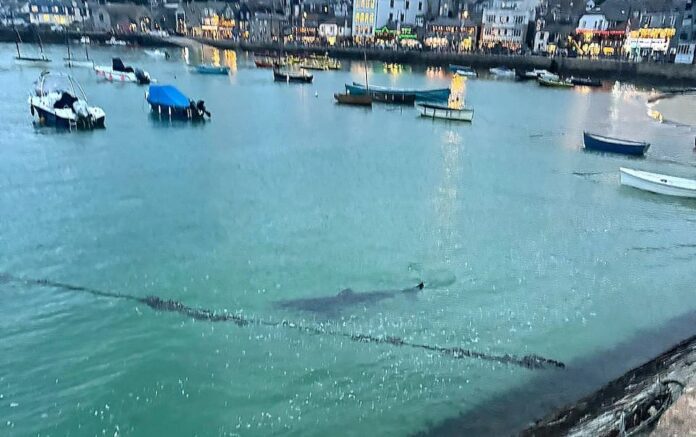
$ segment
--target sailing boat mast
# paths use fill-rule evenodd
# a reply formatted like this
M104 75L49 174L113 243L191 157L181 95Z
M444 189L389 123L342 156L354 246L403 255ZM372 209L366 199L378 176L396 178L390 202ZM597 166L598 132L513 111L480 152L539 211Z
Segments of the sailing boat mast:
M37 31L36 32L40 49L42 59L45 59L44 50L43 52L43 47L41 39L40 34L37 29Z
M66 32L65 36L67 48L67 60L70 61L72 60L70 43L67 32Z

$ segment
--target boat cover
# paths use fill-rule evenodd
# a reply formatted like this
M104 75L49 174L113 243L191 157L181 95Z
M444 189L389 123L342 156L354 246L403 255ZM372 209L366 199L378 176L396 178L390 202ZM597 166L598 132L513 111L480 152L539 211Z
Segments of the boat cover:
M190 100L174 86L170 85L150 85L147 100L150 104L183 109L190 107Z
M134 71L135 70L131 67L125 66L120 58L113 58L112 61L112 70L120 72L133 73Z

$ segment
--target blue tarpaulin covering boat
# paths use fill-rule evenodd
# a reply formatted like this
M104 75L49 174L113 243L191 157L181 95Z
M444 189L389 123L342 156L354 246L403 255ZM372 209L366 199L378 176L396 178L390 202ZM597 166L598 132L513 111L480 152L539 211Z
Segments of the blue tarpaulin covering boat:
M636 156L643 156L650 146L650 144L646 142L640 142L615 138L584 132L583 135L585 150L591 150L605 152L622 154Z
M401 89L369 85L369 91L377 100L381 96L386 96L386 101L391 101L403 103L412 102L416 100L423 101L434 101L438 102L445 101L449 98L450 92L450 88L432 89L428 90L408 89ZM345 85L347 92L351 94L365 94L367 91L365 85L355 82Z
M205 115L211 116L206 109L203 100L196 102L191 100L175 87L171 85L151 85L146 95L146 99L155 114L172 118L195 119L203 119Z

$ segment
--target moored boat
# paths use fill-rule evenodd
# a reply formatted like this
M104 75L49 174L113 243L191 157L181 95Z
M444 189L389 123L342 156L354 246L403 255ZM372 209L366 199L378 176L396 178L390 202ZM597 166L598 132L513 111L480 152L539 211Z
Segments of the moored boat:
M473 118L474 110L470 108L463 107L459 108L453 108L446 104L424 103L418 103L421 112L421 116L423 117L456 121L462 121L471 122Z
M274 81L279 82L307 83L311 83L313 79L313 74L308 73L304 70L294 71L288 69L274 68L273 71L274 77Z
M584 132L583 133L583 140L585 149L589 150L613 153L635 156L640 156L644 155L651 145L646 142L642 142L615 138Z
M272 59L268 58L256 58L254 61L257 68L274 68L277 62Z
M602 82L600 80L587 77L584 78L580 77L575 77L571 76L569 80L575 85L579 86L600 87L602 86Z
M38 124L71 130L87 130L97 128L103 128L105 124L105 113L101 108L89 105L82 89L72 77L67 75L43 72L35 84L34 92L29 99L31 113L38 118Z
M386 96L388 101L393 101L396 103L412 103L416 100L423 101L435 101L440 102L445 101L449 98L450 92L450 88L430 89L406 89L392 88L370 85L369 92L376 98L378 94ZM346 88L350 93L355 94L365 93L365 85L354 81L352 84L346 84Z
M454 74L458 75L458 76L474 78L478 76L477 72L472 68L471 67L459 66L462 67L454 71Z
M71 49L70 42L67 38L66 40L67 50L67 57L63 58L64 61L64 65L70 68L94 68L94 63L92 59L90 59L87 45L85 45L85 58L83 59L75 58Z
M230 68L227 66L217 66L210 64L201 64L194 66L194 71L200 74L225 75L229 74Z
M158 49L154 49L156 50L144 50L144 53L149 56L153 58L169 59L170 56L168 52Z
M494 68L490 68L489 71L492 74L497 77L504 78L514 78L516 73L514 69L510 69L506 67L496 67Z
M150 85L148 92L146 94L146 101L150 104L152 112L156 116L174 119L197 121L204 120L206 116L210 118L210 114L206 109L204 101L200 100L196 101L190 99L179 90L172 85Z
M16 38L15 40L17 55L15 58L15 62L19 65L43 67L46 67L50 65L51 60L47 58L43 51L43 47L41 41L40 36L37 32L37 36L40 50L40 56L22 56L20 49L20 43L22 43L20 35L15 27Z
M696 180L688 179L621 167L620 170L620 184L650 192L660 194L678 197L691 198L696 198Z
M367 93L362 94L338 93L334 93L334 97L338 104L342 104L360 106L372 106L373 99L371 95Z
M543 74L538 77L538 81L539 85L546 87L568 88L572 88L574 85L568 80L563 80L557 75L549 73L550 74Z
M120 58L113 58L111 67L105 66L95 66L94 69L98 77L111 81L132 82L139 84L149 84L151 81L150 75L146 71L128 66L125 66Z

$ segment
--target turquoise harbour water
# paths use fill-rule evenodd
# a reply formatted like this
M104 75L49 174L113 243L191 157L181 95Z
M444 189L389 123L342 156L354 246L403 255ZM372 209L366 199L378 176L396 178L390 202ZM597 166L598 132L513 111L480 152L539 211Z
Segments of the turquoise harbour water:
M0 271L20 276L43 278L139 296L156 295L190 305L270 320L284 320L346 332L400 337L411 342L462 347L486 353L547 356L572 366L695 310L696 203L655 196L618 186L619 165L695 178L694 130L656 122L646 115L649 91L626 84L608 84L602 89L560 90L486 78L466 81L466 100L476 110L472 125L419 119L415 109L377 105L371 110L334 105L332 96L344 83L365 77L362 63L345 64L342 72L317 72L311 86L273 83L270 71L255 69L248 54L204 52L234 65L229 77L190 74L182 58L198 55L176 50L171 61L154 60L135 49L91 49L97 63L109 63L112 54L143 67L162 83L174 83L192 98L205 100L213 121L199 126L153 121L144 102L145 87L99 82L90 70L74 70L91 102L105 109L107 130L72 134L32 126L27 97L39 70L14 66L12 44L0 46ZM327 335L309 335L289 329L194 321L175 313L155 312L143 304L8 282L0 284L0 435L27 436L407 435L420 432L446 432L437 425L465 413L513 427L515 412L486 416L483 407L533 383L536 389L553 393L558 370L531 370L471 359L456 359L421 350L353 342ZM278 300L334 295L348 286L357 292L411 287L425 280L424 292L345 309L338 318L323 318L273 306ZM582 129L652 141L648 157L639 160L584 152L580 146ZM389 72L378 62L368 66L371 84L411 87L447 87L451 79L443 70L416 68ZM578 395L649 357L652 351L638 347L606 364L595 380L575 381ZM47 50L59 70L64 48L55 45ZM650 341L659 351L674 340L659 336Z

